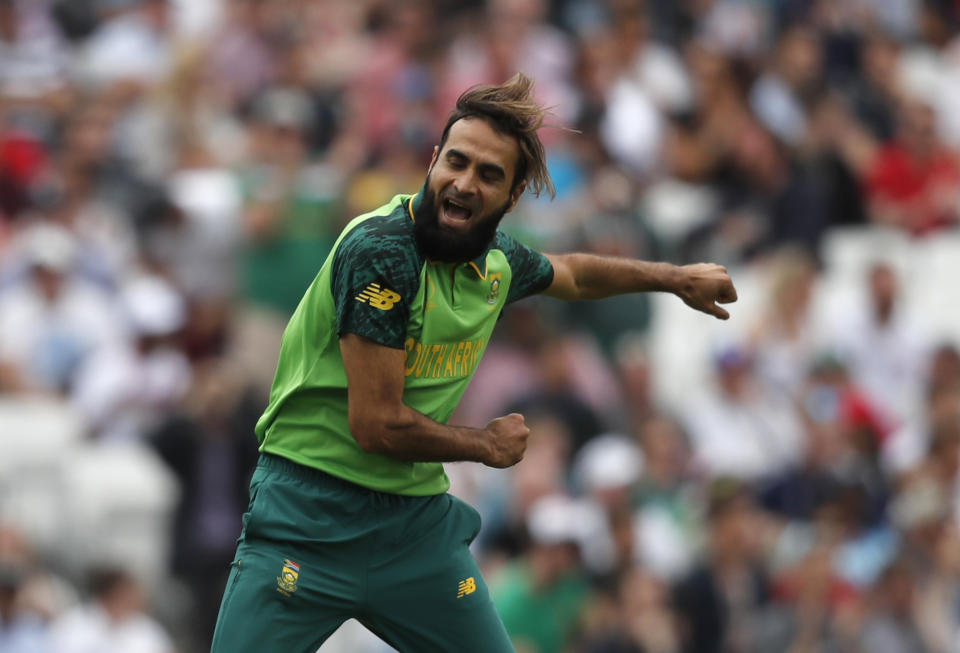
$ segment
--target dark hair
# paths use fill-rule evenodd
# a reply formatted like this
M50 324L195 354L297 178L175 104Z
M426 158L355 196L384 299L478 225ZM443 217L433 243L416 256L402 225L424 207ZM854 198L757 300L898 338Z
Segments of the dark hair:
M538 104L533 97L534 82L522 73L518 73L500 86L482 85L473 87L461 94L444 128L440 143L441 150L447 140L451 126L463 118L481 118L498 132L515 137L519 145L520 155L513 181L513 187L526 180L533 194L537 196L546 189L552 199L555 195L555 188L547 170L545 151L537 133L549 112Z
M708 520L712 522L720 519L730 513L732 509L742 504L743 500L752 501L752 496L746 483L734 477L720 476L710 483L707 494L707 512Z
M119 588L126 584L134 581L133 576L127 571L117 567L107 566L93 568L89 571L87 577L87 587L90 595L94 598L100 600L106 599L112 593Z

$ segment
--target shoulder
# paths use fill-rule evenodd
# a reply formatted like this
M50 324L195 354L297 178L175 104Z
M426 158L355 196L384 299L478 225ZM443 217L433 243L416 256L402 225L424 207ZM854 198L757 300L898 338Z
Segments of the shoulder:
M419 286L422 268L425 262L417 248L413 233L413 222L406 209L406 196L397 196L391 203L372 213L357 217L346 229L338 244L333 258L331 278L335 293L351 297L371 283L380 283L406 297L412 297Z
M406 196L399 196L390 203L374 212L360 216L351 222L345 230L337 249L337 258L373 262L379 260L417 264L419 257L413 234L413 222L406 209Z
M539 276L549 271L552 275L552 265L544 254L525 244L508 234L498 230L492 248L503 252L511 268L516 272L523 272L532 273Z
M519 256L527 256L538 253L534 249L522 243L514 237L498 229L491 249L496 249L501 251L506 255L508 259Z

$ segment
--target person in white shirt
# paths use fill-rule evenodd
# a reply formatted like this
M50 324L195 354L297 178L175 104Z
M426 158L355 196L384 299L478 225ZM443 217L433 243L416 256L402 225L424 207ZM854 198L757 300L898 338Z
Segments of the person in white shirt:
M108 293L74 273L76 246L73 236L63 228L41 222L25 231L10 247L11 266L22 266L23 272L0 293L0 365L6 370L0 385L14 391L51 393L64 392L70 387L73 375L87 357L101 347L124 339L125 332L121 325L117 303Z
M161 625L144 611L145 603L141 588L133 576L121 570L106 569L92 574L91 581L92 601L76 607L60 616L51 626L50 640L51 650L60 653L174 653L174 646L169 636Z

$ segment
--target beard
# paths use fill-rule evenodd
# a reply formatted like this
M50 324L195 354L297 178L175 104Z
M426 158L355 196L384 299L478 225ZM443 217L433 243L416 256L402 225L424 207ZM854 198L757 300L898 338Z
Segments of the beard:
M464 263L475 259L485 251L495 236L499 224L510 205L509 201L501 207L484 216L480 216L466 233L461 233L445 227L439 223L439 207L437 195L430 187L430 179L429 174L422 190L422 198L414 225L414 235L416 243L422 255L431 260L447 263Z

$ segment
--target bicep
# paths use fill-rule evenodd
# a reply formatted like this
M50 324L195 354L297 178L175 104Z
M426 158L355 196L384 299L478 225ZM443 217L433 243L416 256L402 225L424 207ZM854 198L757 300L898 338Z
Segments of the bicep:
M566 300L576 300L579 296L579 291L571 261L570 255L558 254L544 254L553 267L553 280L549 287L543 293L554 298Z
M337 317L336 332L342 336L348 333L360 335L387 347L401 348L405 339L410 303L416 296L420 280L420 270L415 256L392 240L381 236L376 224L362 223L347 235L338 247L334 256L331 277L331 286Z
M348 332L340 338L340 347L348 384L348 402L351 419L356 415L366 415L371 416L385 409L392 410L402 403L404 383L405 354L403 350L381 345L363 336Z
M405 355L403 351L381 345L363 336L349 333L340 337L340 348L348 383L348 421L350 432L363 450L370 452L379 451L390 428L400 422L404 409L402 398L404 386Z

